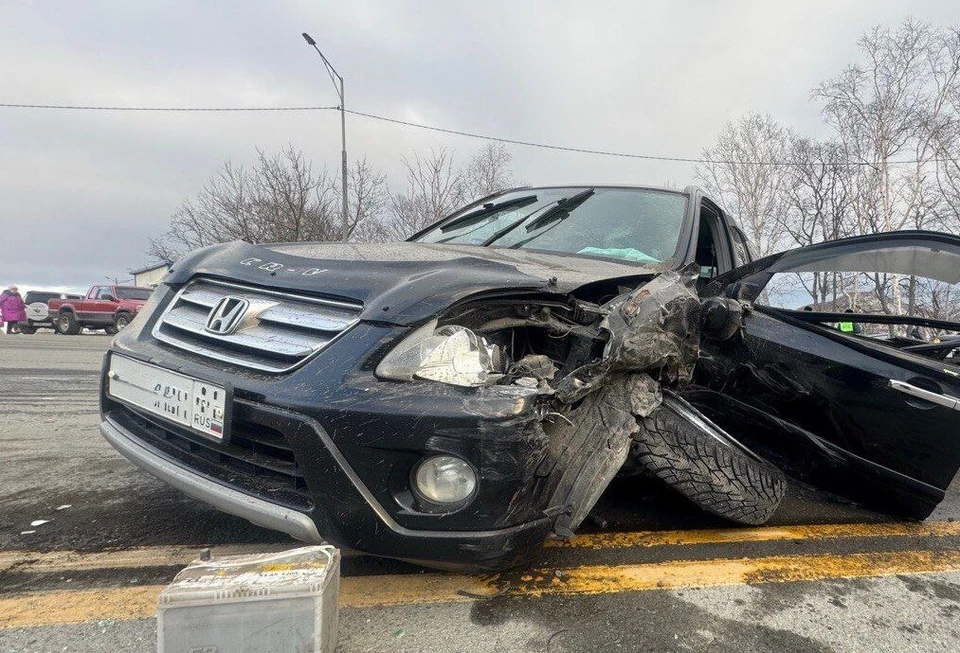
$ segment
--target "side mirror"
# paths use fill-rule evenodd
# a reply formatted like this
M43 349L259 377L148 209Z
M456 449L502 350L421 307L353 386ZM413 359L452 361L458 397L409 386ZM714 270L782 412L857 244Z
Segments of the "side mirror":
M102 295L101 298L103 300L113 302L117 301L117 300L114 296L110 295Z

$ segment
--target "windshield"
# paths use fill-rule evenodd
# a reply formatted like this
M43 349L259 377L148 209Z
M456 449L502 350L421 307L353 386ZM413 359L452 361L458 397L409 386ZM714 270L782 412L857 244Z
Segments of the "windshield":
M452 217L413 240L428 243L445 243L514 248L524 248L618 259L654 265L672 258L675 252L686 209L687 196L678 193L645 189L577 187L567 188L523 189L496 197L487 205L474 207ZM468 218L475 212L481 217L477 220Z
M147 288L125 287L116 287L117 298L123 300L148 300L153 290Z

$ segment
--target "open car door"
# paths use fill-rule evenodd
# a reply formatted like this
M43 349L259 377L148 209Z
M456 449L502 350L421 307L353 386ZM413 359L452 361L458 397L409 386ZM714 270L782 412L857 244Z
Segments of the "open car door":
M756 453L798 478L882 511L914 518L925 518L941 500L960 467L960 366L955 352L960 322L960 237L942 233L911 231L864 236L801 248L765 258L716 278L704 292L705 336L694 387L684 397Z

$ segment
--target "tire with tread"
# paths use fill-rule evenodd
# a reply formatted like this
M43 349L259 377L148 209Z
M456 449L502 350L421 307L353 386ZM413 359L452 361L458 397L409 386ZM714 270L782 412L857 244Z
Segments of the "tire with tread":
M65 311L58 314L56 323L58 332L67 335L75 335L79 334L82 328L71 311Z
M36 333L37 327L31 324L27 323L21 323L19 326L20 333L28 335L32 335Z
M125 311L121 311L116 315L113 327L114 331L112 333L116 333L121 331L129 325L132 318L131 314ZM107 333L111 333L108 329Z
M768 521L779 505L786 491L786 478L780 470L717 438L708 431L713 425L704 419L694 421L683 413L697 410L679 400L665 396L664 403L648 417L639 420L640 430L636 435L633 452L640 464L705 511L741 524L758 525Z

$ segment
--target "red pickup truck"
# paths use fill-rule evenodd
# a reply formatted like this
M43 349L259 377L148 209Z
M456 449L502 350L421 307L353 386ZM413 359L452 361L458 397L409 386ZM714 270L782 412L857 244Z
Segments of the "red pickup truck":
M126 327L150 297L153 289L144 287L111 285L92 286L83 299L51 299L48 303L49 313L53 320L54 328L60 333L70 335L78 334L82 328L103 330L109 334L114 334Z

